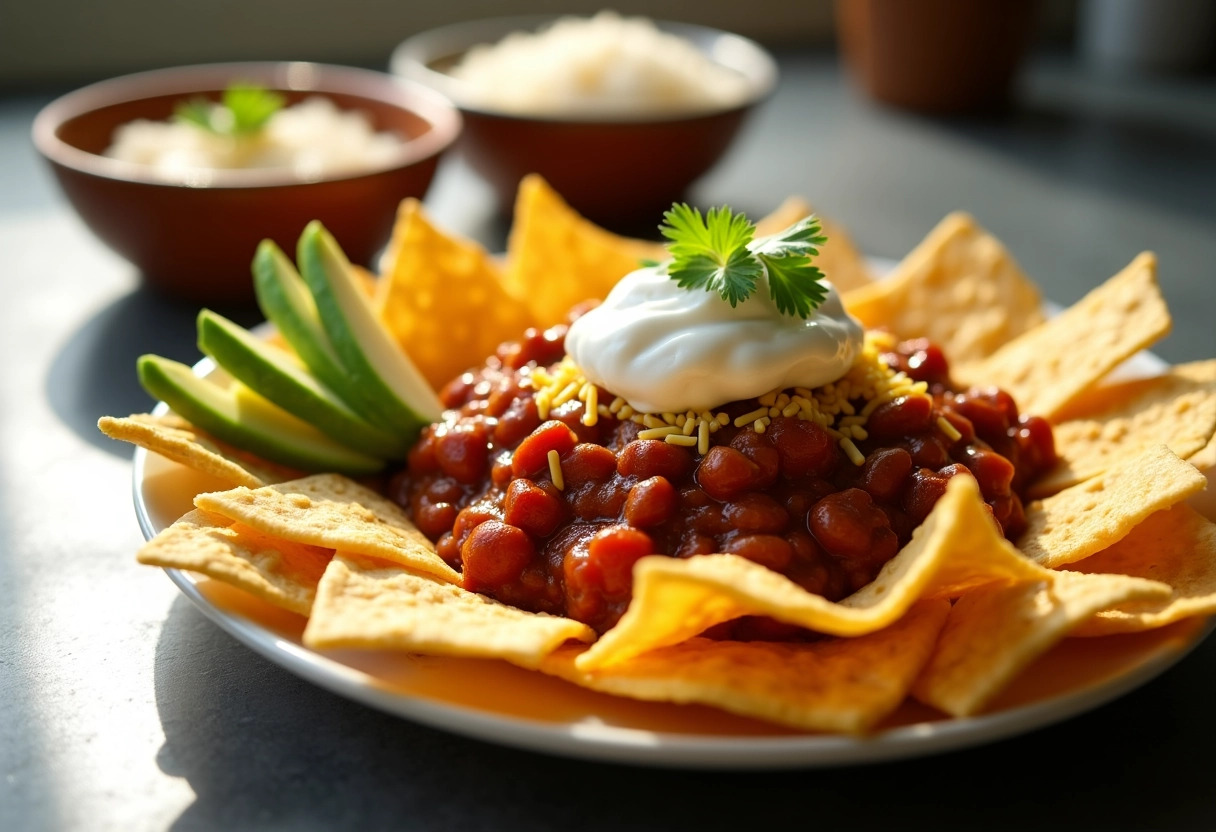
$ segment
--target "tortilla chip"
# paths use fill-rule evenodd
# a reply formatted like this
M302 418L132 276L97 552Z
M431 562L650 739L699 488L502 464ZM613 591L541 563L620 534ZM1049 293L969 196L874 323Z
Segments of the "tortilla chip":
M848 233L843 227L820 215L819 219L823 233L829 240L819 248L819 252L814 261L839 292L843 293L874 282L874 275ZM798 197L789 197L775 210L758 221L755 233L756 238L778 233L814 212L805 200Z
M868 328L885 327L901 338L927 337L941 347L955 367L985 358L1012 339L1040 324L1044 319L1040 294L1003 245L965 213L953 213L944 218L930 234L904 259L887 279L850 292L844 298L845 308Z
M195 428L188 422L175 414L156 416L149 414L135 414L127 418L103 416L98 420L98 428L109 437L137 445L187 467L213 477L227 484L254 488L298 476L297 472L258 459Z
M1206 472L1216 467L1216 435L1212 440L1201 450L1188 458L1188 461L1199 470Z
M498 658L533 669L545 656L569 639L592 640L595 632L580 622L554 616L525 612L450 584L397 567L339 551L321 580L313 610L302 638L305 645L312 648L346 647L405 650L429 655Z
M810 643L730 642L696 638L681 644L657 650L602 671L582 672L575 667L579 648L564 647L543 661L540 670L600 692L643 700L706 704L736 713L806 730L860 733L868 730L899 706L929 656L950 608L948 600L918 603L890 627L857 638L824 640Z
M1053 431L1061 463L1031 486L1030 496L1037 497L1053 493L1083 480L1163 442L1182 459L1188 459L1208 445L1216 431L1216 359L1173 367L1162 376L1122 382L1099 388L1085 400L1089 406L1069 408L1068 419L1055 425Z
M436 391L469 368L481 365L502 341L519 338L533 321L524 303L508 294L502 284L501 268L479 244L444 234L430 222L416 198L401 202L377 302L379 315L403 351L407 353Z
M1051 581L984 587L966 594L954 604L931 660L913 687L914 697L955 717L976 714L1026 666L1098 611L1134 599L1168 598L1168 585L1123 575L1059 572Z
M318 583L333 554L332 550L275 539L238 525L226 526L218 519L196 510L189 513L146 543L137 553L137 560L144 564L196 572L239 588L272 604L303 615L308 615L312 607Z
M371 490L341 475L326 473L252 490L242 487L228 491L199 494L195 498L196 507L244 524L265 534L285 540L383 559L453 583L459 582L461 576L437 555L431 542L419 532L399 506Z
M678 644L719 623L745 615L762 615L830 635L858 636L885 628L900 618L918 599L954 597L970 588L994 581L1046 580L1050 573L1021 556L1001 535L983 503L974 478L960 475L951 479L945 493L902 551L885 565L875 580L838 604L811 593L781 575L736 555L720 554L681 559L658 556L643 558L635 565L633 599L619 622L577 660L579 669L586 671L607 667L656 648Z
M1073 635L1096 636L1145 630L1164 626L1187 617L1216 613L1216 525L1184 503L1154 514L1134 529L1121 541L1073 566L1078 571L1088 573L1120 573L1160 581L1169 585L1173 591L1169 598L1124 603L1113 609L1104 610L1077 628Z
M1156 281L1156 256L1146 251L1138 256L1126 268L1059 315L1014 339L983 361L955 368L954 377L967 384L998 386L1011 393L1023 412L1052 418L1124 360L1157 341L1171 330L1172 322Z
M506 274L506 288L514 296L525 299L534 318L541 327L564 322L571 307L588 299L603 299L621 278L640 267L644 260L662 260L667 256L661 244L619 237L582 218L539 175L531 174L520 181L514 219L508 243L508 268Z
M1016 544L1027 557L1050 569L1082 560L1116 543L1150 515L1167 508L1202 490L1206 485L1206 478L1191 465L1181 460L1164 445L1159 445L1125 461L1086 481L1026 507L1027 528Z

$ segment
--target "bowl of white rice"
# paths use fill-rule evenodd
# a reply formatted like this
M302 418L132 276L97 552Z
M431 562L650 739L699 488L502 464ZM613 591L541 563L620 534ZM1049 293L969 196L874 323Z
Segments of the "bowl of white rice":
M64 193L92 232L138 268L144 281L152 287L196 302L225 303L253 300L250 264L260 239L271 238L289 252L307 222L318 218L331 230L353 262L369 265L388 239L399 201L425 195L440 156L459 136L462 118L447 98L432 89L379 72L302 62L257 62L176 67L120 77L79 89L50 103L35 117L33 142L50 165ZM282 106L255 132L235 135L182 122L179 109L187 102L219 116L225 112L218 104L235 84L273 95Z
M460 147L471 165L495 188L504 209L510 206L519 180L529 172L541 173L577 210L598 221L619 227L655 213L683 196L691 183L711 169L733 141L749 112L772 92L777 80L776 63L768 52L748 38L702 26L601 13L589 18L511 17L480 20L436 28L407 39L393 52L392 73L438 90L458 104L466 123Z

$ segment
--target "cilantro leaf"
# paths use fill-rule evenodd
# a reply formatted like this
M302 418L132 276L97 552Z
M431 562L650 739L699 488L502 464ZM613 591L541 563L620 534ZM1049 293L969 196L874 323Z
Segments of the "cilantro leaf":
M236 137L253 135L262 129L273 115L285 105L284 96L255 85L244 83L233 83L224 91L220 105L199 97L179 104L175 109L175 117L178 121L189 124L219 135Z
M827 287L821 282L825 276L811 261L827 238L822 235L819 221L812 215L796 223L780 233L757 241L752 250L764 265L769 279L770 293L780 312L804 319L827 298Z
M710 209L704 218L698 210L685 204L675 204L665 215L660 231L669 240L668 249L673 257L667 272L683 289L701 289L717 293L733 307L754 293L761 275L767 275L770 295L781 313L804 319L826 299L828 288L822 281L825 275L810 262L827 238L822 235L819 221L811 215L777 234L754 241L755 225L742 214L735 214L726 206Z
M735 214L726 206L709 210L703 218L700 211L685 204L676 204L664 214L665 223L659 231L671 241L667 247L673 258L667 272L682 288L695 289L699 288L718 293L734 307L753 293L763 267L746 248L754 234L754 225L742 214Z

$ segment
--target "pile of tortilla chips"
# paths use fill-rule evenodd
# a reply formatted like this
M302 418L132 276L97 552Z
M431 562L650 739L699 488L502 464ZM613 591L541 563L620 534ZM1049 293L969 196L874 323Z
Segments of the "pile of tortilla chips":
M636 565L634 599L618 625L599 638L581 622L521 611L468 591L399 507L365 486L333 474L302 476L248 458L169 416L102 420L102 430L227 481L232 490L197 495L196 509L140 549L140 562L204 573L308 618L303 641L311 648L386 648L432 655L498 658L607 693L640 699L704 704L809 731L869 732L910 696L955 717L982 712L1021 670L1063 638L1136 632L1216 612L1216 526L1186 502L1208 484L1201 470L1216 463L1216 359L1177 367L1152 378L1108 379L1111 370L1170 331L1170 318L1155 281L1155 258L1145 253L1062 315L1045 320L1040 294L1000 243L963 214L949 215L885 280L875 281L845 233L832 225L819 265L843 290L847 307L869 327L885 327L901 337L929 336L943 347L960 382L1005 387L1026 411L1052 419L1061 463L1036 484L1026 533L1013 546L992 522L972 477L955 477L929 517L872 584L837 603L812 594L776 573L734 555L644 558ZM373 302L384 322L434 385L441 385L532 325L560 323L570 305L602 295L641 259L662 256L654 244L617 237L584 221L536 176L523 182L505 263L431 225L416 201L404 203ZM707 628L742 615L765 615L824 634L822 640L782 643L713 641L700 636ZM793 199L760 224L770 234L810 211Z

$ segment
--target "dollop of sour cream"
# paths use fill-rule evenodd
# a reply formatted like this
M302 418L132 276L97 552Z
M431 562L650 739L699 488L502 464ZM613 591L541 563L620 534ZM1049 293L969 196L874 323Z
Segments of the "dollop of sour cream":
M621 279L602 304L579 318L570 326L565 343L567 352L589 381L625 399L636 410L647 412L677 412L710 410L729 402L756 397L778 388L822 386L844 376L863 347L864 327L845 312L836 289L830 286L826 300L805 320L781 313L770 296L766 276L761 275L755 293L734 307L714 292L681 288L663 266L640 269Z

